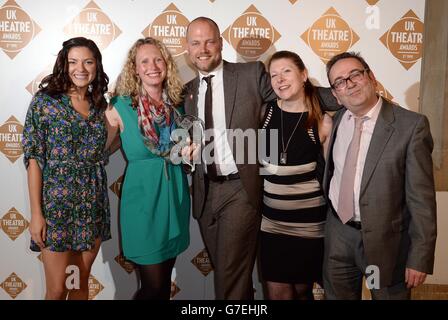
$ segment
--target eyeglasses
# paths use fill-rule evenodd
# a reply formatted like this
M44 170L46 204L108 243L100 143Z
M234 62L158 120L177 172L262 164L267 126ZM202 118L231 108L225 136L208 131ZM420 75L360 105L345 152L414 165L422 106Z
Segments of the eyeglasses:
M351 73L348 77L339 79L334 82L331 86L333 89L337 90L341 90L345 89L347 85L347 81L349 80L353 83L359 83L364 77L364 73L370 69L365 69L363 70L356 70Z

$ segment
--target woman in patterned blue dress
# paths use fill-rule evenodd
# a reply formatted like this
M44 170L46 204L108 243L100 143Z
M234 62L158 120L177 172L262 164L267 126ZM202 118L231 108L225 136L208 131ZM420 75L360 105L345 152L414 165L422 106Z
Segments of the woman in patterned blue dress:
M104 120L104 111L107 105L104 94L107 90L108 78L103 70L101 54L94 41L79 37L67 40L58 54L52 73L42 80L38 91L32 100L27 113L23 135L24 162L27 169L31 214L30 232L31 236L31 250L42 252L46 283L45 299L88 299L88 279L91 267L98 252L101 242L110 239L110 216L106 177L104 148L107 140L107 132ZM67 275L66 268L70 265L76 265L79 270L79 287L67 288L65 284Z

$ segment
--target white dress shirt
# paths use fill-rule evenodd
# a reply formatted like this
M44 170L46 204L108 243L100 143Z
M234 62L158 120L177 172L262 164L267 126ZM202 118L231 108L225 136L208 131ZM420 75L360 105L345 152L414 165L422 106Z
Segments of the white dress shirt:
M338 127L333 149L334 173L330 182L329 197L334 208L337 213L338 209L339 190L346 154L353 135L354 127L354 114L348 110L344 114ZM382 99L378 97L378 101L374 107L365 115L365 119L362 123L362 130L360 143L360 147L357 160L356 171L354 183L354 192L355 212L353 220L356 221L361 221L360 215L359 202L360 189L365 162L370 143L375 126L382 104Z
M202 79L210 74L215 76L211 79L212 87L212 95L214 138L214 151L217 171L218 175L228 175L238 172L230 145L227 138L225 110L225 105L223 79L223 62L221 61L220 65L212 72L206 75L199 74L200 80L198 94L198 114L199 118L205 121L205 95L207 88L207 83Z

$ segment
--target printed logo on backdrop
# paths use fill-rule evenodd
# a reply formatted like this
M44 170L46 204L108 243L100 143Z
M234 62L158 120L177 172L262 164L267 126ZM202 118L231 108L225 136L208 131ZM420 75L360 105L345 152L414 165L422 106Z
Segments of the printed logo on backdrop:
M376 4L376 3L380 1L378 0L366 0L367 3L372 6Z
M0 151L13 163L21 156L23 152L21 143L23 134L23 125L12 115L0 128Z
M116 194L119 199L121 194L121 189L124 177L123 175L119 177L115 182L111 184L109 188L110 188L112 192Z
M338 13L332 6L331 8L324 13L319 19L315 21L311 27L304 32L301 36L302 39L325 64L334 56L340 53L347 51L359 40L359 36L354 32L348 24Z
M176 295L180 292L180 288L177 286L176 281L171 281L170 293L170 297L172 300L175 296Z
M207 250L205 248L199 252L191 261L192 264L205 276L207 276L213 269L212 265L211 264Z
M176 282L177 274L176 268L173 268L171 276L170 296L170 299L172 299L180 292L180 288L177 285L177 280Z
M14 241L16 239L29 227L29 223L13 206L0 220L1 228L10 239Z
M124 256L121 254L119 254L119 255L115 257L115 261L129 274L133 272L135 268L134 264L130 261L126 260Z
M40 72L26 87L26 89L30 94L34 96L37 92L39 90L39 86L44 77L52 73L52 66L48 65L44 70L45 71Z
M189 21L172 2L163 12L163 13L156 17L152 23L144 29L142 33L145 38L149 36L155 38L164 43L174 57L178 56L186 52L186 32Z
M69 37L83 36L92 40L96 43L100 50L104 49L121 34L121 30L114 23L94 1L90 1L81 11L64 29L64 33Z
M13 271L10 276L3 281L0 285L6 292L9 295L14 299L24 290L25 290L27 286L25 282L23 282Z
M104 288L104 286L92 275L90 275L88 281L88 289L89 293L88 298L90 300L96 299L95 298Z
M12 59L23 49L28 45L31 41L41 30L40 28L22 8L13 0L8 0L0 9L0 48Z
M318 283L314 283L312 292L315 300L323 300L325 299L324 294L324 290Z
M390 92L377 80L377 92L383 97L392 101L394 98Z
M423 48L423 38L424 24L412 10L409 10L406 14L391 27L380 39L380 40L392 54L403 66L407 70L413 66L422 56Z
M260 56L267 52L272 45L282 36L262 14L252 4L248 9L229 26L222 34L223 38L247 61L257 60Z

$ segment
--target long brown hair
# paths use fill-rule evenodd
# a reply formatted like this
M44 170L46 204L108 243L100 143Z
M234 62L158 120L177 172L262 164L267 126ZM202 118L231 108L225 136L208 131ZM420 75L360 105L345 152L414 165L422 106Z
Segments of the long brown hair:
M86 47L91 51L96 61L96 74L95 79L91 82L92 90L89 90L91 98L95 108L102 110L107 107L107 102L104 96L107 90L109 79L103 69L101 52L93 40L82 37L75 37L63 42L63 46L58 54L54 65L52 74L47 75L41 82L39 86L39 92L45 93L54 98L61 94L67 93L73 85L68 73L68 54L71 48L76 47Z
M310 128L315 125L318 125L322 118L322 112L317 95L317 91L316 87L312 84L308 78L307 79L304 84L305 98L305 104L308 109L309 114L307 120L305 124L305 128ZM268 70L269 70L271 63L276 60L283 59L288 59L292 61L302 73L306 68L302 60L299 55L293 52L284 50L276 52L272 55L268 62Z

